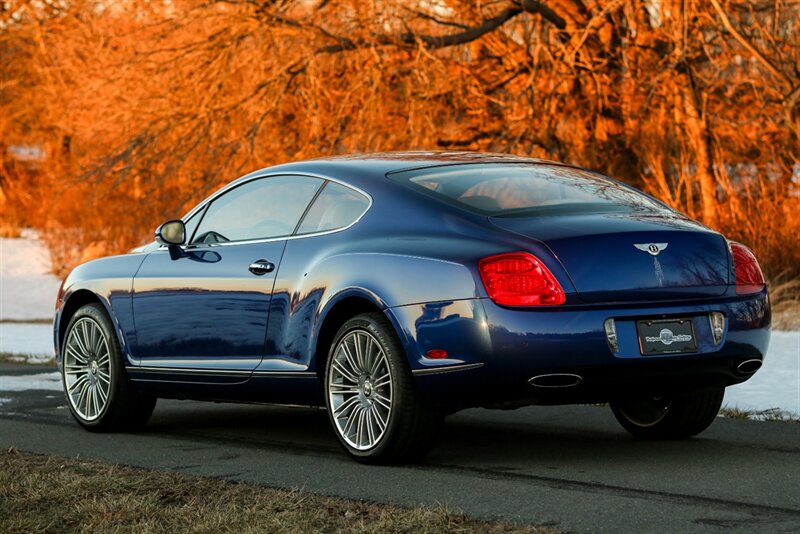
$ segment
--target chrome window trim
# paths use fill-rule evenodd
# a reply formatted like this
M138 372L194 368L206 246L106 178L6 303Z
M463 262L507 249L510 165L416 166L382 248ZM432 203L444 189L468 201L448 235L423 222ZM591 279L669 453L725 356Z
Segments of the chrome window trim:
M244 244L253 244L306 238L327 235L347 230L359 222L371 208L373 204L373 197L363 190L338 179L319 174L304 172L275 172L243 177L234 181L212 194L202 201L189 212L180 219L185 222L197 212L203 209L217 198L223 195L232 189L258 179L285 176L299 176L319 179L336 183L355 191L368 199L369 204L362 214L351 223L341 228L310 233L267 238L263 238L216 243L189 245L181 245L182 249L212 248L222 246L230 246ZM168 249L165 245L160 245L156 251ZM312 206L313 202L306 207Z

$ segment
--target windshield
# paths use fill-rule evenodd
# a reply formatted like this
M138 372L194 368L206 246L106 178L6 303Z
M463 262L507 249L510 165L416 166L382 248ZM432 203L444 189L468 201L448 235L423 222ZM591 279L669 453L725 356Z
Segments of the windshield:
M606 212L622 213L641 212L669 213L668 208L633 189L595 173L575 168L546 164L470 164L445 166L390 173L388 178L445 201L481 214L504 217Z

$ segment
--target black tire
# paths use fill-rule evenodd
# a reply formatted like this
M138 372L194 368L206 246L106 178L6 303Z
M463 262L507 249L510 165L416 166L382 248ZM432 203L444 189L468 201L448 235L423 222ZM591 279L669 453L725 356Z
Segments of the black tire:
M61 375L68 407L75 420L87 430L95 432L107 432L139 429L146 424L154 409L157 400L155 396L142 394L136 391L126 373L121 351L114 327L104 308L97 302L79 308L69 322L61 347L62 358ZM89 400L90 396L98 401L99 407ZM79 355L86 361L80 361ZM102 341L97 335L102 335Z
M700 433L710 426L717 416L724 397L724 388L717 388L706 392L669 398L663 397L656 397L648 399L628 399L611 402L610 406L617 420L629 433L638 438L660 440L685 439Z
M396 464L419 460L430 450L439 434L443 423L443 416L423 402L415 385L405 352L391 324L382 313L366 313L351 318L339 329L330 348L326 365L324 389L329 418L335 434L345 451L357 461L370 464ZM360 338L367 339L361 347L372 347L376 341L385 356L385 368L379 363L363 366L381 369L370 376L371 371L361 372L357 386L344 383L345 377L339 372L344 356L339 344L350 344L351 351ZM388 412L388 420L380 435L375 434L373 443L368 438L360 448L356 444L362 441L347 433L347 421L357 418L356 413L369 413L383 407L373 401L390 391L391 408ZM348 416L346 409L337 416L335 411L354 399ZM378 375L386 376L387 372L390 386L387 390L385 385L381 386ZM348 393L342 393L340 388L349 388ZM378 362L380 356L376 355L372 362ZM366 386L374 380L374 385ZM370 353L364 348L365 355Z

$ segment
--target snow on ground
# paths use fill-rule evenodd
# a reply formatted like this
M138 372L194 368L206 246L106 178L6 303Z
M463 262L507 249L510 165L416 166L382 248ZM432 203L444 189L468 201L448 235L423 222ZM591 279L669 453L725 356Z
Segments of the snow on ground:
M60 372L52 372L27 375L16 375L12 376L4 375L0 375L0 391L7 392L34 390L63 391Z
M0 321L9 319L24 320L52 318L55 312L54 308L60 281L50 273L50 261L49 254L43 243L36 238L36 233L30 230L24 230L21 238L0 238Z
M0 323L0 353L8 353L34 355L46 358L52 357L54 353L54 340L52 324L14 323Z
M59 281L49 273L49 256L47 250L32 231L25 231L20 239L0 238L0 321L11 319L40 319L52 317ZM800 331L786 332L777 331L772 333L772 339L764 365L753 378L742 384L727 389L724 403L727 407L759 412L774 409L780 410L800 418ZM51 358L53 354L53 337L51 324L32 324L0 322L0 353L20 354L20 360L36 362ZM0 376L0 391L16 391L28 389L62 390L57 372L24 376Z
M800 417L800 332L791 332L773 331L769 348L762 367L752 378L741 384L727 388L723 406L749 411L761 411L775 409L786 412L795 417Z

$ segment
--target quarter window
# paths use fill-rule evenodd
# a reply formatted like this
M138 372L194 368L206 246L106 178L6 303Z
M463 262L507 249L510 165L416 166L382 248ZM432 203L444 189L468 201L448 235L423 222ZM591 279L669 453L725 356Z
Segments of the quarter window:
M291 235L309 203L323 184L323 180L304 176L279 176L258 179L234 188L212 202L208 208L195 234L192 244L209 244L223 242L282 237Z
M353 223L365 212L369 205L369 200L361 194L343 185L333 182L328 182L316 199L303 220L298 230L297 234L304 234L338 229L343 228Z

